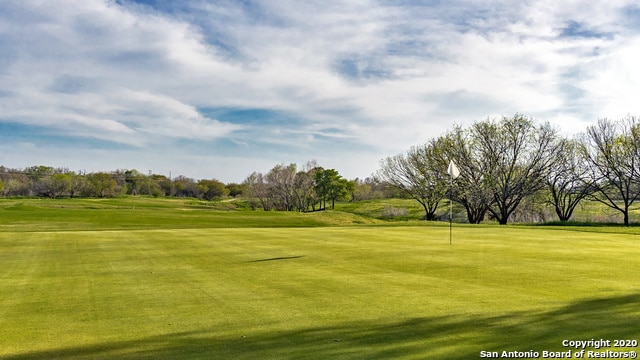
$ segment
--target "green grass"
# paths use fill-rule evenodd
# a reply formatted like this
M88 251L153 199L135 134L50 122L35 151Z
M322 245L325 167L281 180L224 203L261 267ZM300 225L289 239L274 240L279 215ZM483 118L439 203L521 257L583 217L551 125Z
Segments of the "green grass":
M336 209L339 210L356 214L365 217L381 219L388 221L403 221L420 219L424 217L424 210L418 202L412 199L386 199L382 200L369 200L344 203L336 203ZM394 210L397 215L393 216ZM443 208L441 211L448 209Z
M364 216L338 212L295 214L212 210L210 206L187 200L138 199L41 201L20 199L0 201L0 359L356 359L476 359L482 351L562 351L561 340L618 339L640 339L640 228L547 227L480 225L455 225L453 245L449 245L449 225L412 222L381 223Z
M355 214L338 212L293 213L237 210L227 202L208 202L191 199L159 199L138 197L110 199L0 199L0 231L112 230L160 229L235 227L308 227L334 225L371 224L379 222L375 219L363 217Z

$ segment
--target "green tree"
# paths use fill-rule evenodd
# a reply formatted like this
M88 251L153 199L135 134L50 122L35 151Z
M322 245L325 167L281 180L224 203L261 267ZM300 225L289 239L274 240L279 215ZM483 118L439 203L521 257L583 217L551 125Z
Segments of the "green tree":
M346 196L350 195L354 188L352 183L345 179L334 169L324 169L317 167L314 172L314 190L321 200L321 209L326 209L326 201L331 199L331 209L335 209L335 201Z
M228 195L228 190L223 183L215 179L209 180L204 180L204 179L197 182L197 187L202 197L207 200L212 200L220 198Z
M173 182L165 175L153 174L150 178L151 183L152 187L151 195L155 197L164 196L170 196L174 194L175 190L173 186Z
M112 178L110 174L102 172L98 172L87 175L88 184L92 195L102 198L106 197L110 197L115 195L116 191L117 182Z
M56 198L65 194L68 193L71 187L71 175L66 173L57 173L49 176L48 187L48 196L53 197L51 198Z
M329 197L331 200L331 209L335 209L335 202L338 200L345 200L351 195L355 188L355 186L352 182L345 178L339 177L336 181L332 182L329 191Z
M70 179L69 194L71 198L85 194L90 191L88 189L89 187L87 177L83 175L72 173L70 173Z
M225 186L229 192L229 196L233 197L231 198L235 198L239 195L242 195L243 191L243 185L241 184L233 183L229 183L225 185Z
M197 189L197 185L194 179L185 177L181 175L177 177L173 180L173 187L175 192L175 196L180 197L197 197L198 190Z
M314 190L318 197L320 202L320 209L322 210L326 209L326 201L328 197L330 184L332 180L332 176L337 176L337 171L330 169L331 170L326 170L321 167L317 167L314 172Z
M47 166L42 165L38 166L33 166L26 169L25 168L25 173L30 179L33 183L35 183L40 180L54 173L54 169L55 168Z
M127 193L131 195L140 195L144 193L148 193L148 179L145 175L134 169L124 171L124 177L127 189Z

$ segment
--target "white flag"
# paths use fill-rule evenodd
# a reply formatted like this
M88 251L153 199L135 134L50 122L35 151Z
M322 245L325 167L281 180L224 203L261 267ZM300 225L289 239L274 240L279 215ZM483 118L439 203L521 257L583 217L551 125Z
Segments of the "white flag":
M456 179L460 174L460 172L458 168L454 162L453 161L451 159L448 167L448 174L453 178L451 179Z

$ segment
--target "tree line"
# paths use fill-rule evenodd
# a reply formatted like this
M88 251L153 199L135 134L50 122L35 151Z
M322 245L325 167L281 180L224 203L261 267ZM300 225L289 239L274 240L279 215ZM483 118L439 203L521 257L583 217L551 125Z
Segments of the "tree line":
M507 225L524 205L542 201L553 208L560 221L568 221L581 201L586 199L601 203L621 214L624 224L628 225L631 206L640 196L640 123L634 115L618 120L600 119L582 133L572 137L564 136L548 123L540 123L519 113L510 117L480 121L468 127L455 126L447 132L400 154L382 159L379 168L370 178L347 180L334 169L325 169L312 160L303 166L278 164L266 173L252 172L241 184L233 183L225 184L215 179L196 180L182 176L171 178L157 174L144 174L136 170L88 173L44 166L34 166L23 169L10 169L0 166L0 192L1 196L92 197L110 197L128 194L136 195L188 197L211 200L242 195L254 209L285 211L313 211L333 208L338 200L362 200L378 198L403 197L414 199L422 206L425 220L438 219L438 208L449 198L464 207L468 223L480 223L488 218ZM454 180L447 172L449 161L454 161L461 175Z
M456 126L448 132L421 145L412 147L404 153L383 159L375 176L376 180L394 187L420 203L425 212L425 219L433 220L442 201L449 198L463 206L469 223L480 223L488 216L505 225L523 202L531 198L542 198L553 207L560 221L569 220L580 201L587 199L599 202L621 213L624 225L628 225L630 208L640 195L640 123L634 115L618 120L600 119L583 133L570 137L563 136L548 123L540 123L521 114L477 122L466 128ZM449 161L454 161L461 175L454 180L447 172Z
M47 197L51 198L70 197L97 197L102 198L126 195L141 195L157 197L188 197L206 200L213 200L231 197L244 196L252 208L261 208L265 210L300 211L324 210L328 206L334 209L336 200L359 200L388 197L396 195L384 186L374 182L372 178L348 180L344 178L334 169L324 169L311 160L302 170L298 171L296 164L278 164L265 174L254 172L241 183L223 183L215 179L204 179L196 180L183 176L172 178L158 174L144 174L136 170L117 170L109 172L101 172L87 173L83 171L75 172L65 168L56 168L42 165L29 167L22 169L13 169L0 166L0 195L6 197Z
M233 183L225 184L215 179L208 179L196 180L182 176L171 179L164 175L154 174L146 175L136 170L118 170L110 172L98 172L90 173L70 171L66 168L55 168L41 165L18 169L11 169L0 165L0 193L4 196L34 196L55 198L64 197L111 197L123 195L148 195L156 197L165 196L190 197L210 200L230 196L236 196L242 193L242 185Z

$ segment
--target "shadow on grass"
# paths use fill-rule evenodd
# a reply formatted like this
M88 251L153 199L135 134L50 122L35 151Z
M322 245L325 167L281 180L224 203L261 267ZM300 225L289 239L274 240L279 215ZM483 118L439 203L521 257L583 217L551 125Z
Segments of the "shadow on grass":
M617 227L621 228L632 227L640 227L640 222L630 222L629 225L625 225L619 222L605 222L583 221L575 221L572 220L568 221L549 221L541 223L533 224L539 226L555 226L578 227L597 227L601 228L606 227Z
M417 318L399 321L367 322L350 323L343 326L332 326L291 330L268 333L248 333L243 336L224 336L224 329L210 329L202 331L169 334L128 341L101 344L93 346L56 349L48 351L27 353L2 357L7 360L30 359L258 359L393 359L401 358L462 360L480 358L480 351L553 351L570 350L562 347L562 340L619 339L640 339L640 333L640 294L583 300L550 311L510 313L502 316L442 317Z
M248 263L268 262L273 261L285 260L296 259L304 257L305 256L299 255L297 256L290 256L278 257L270 258L255 260L248 261Z

